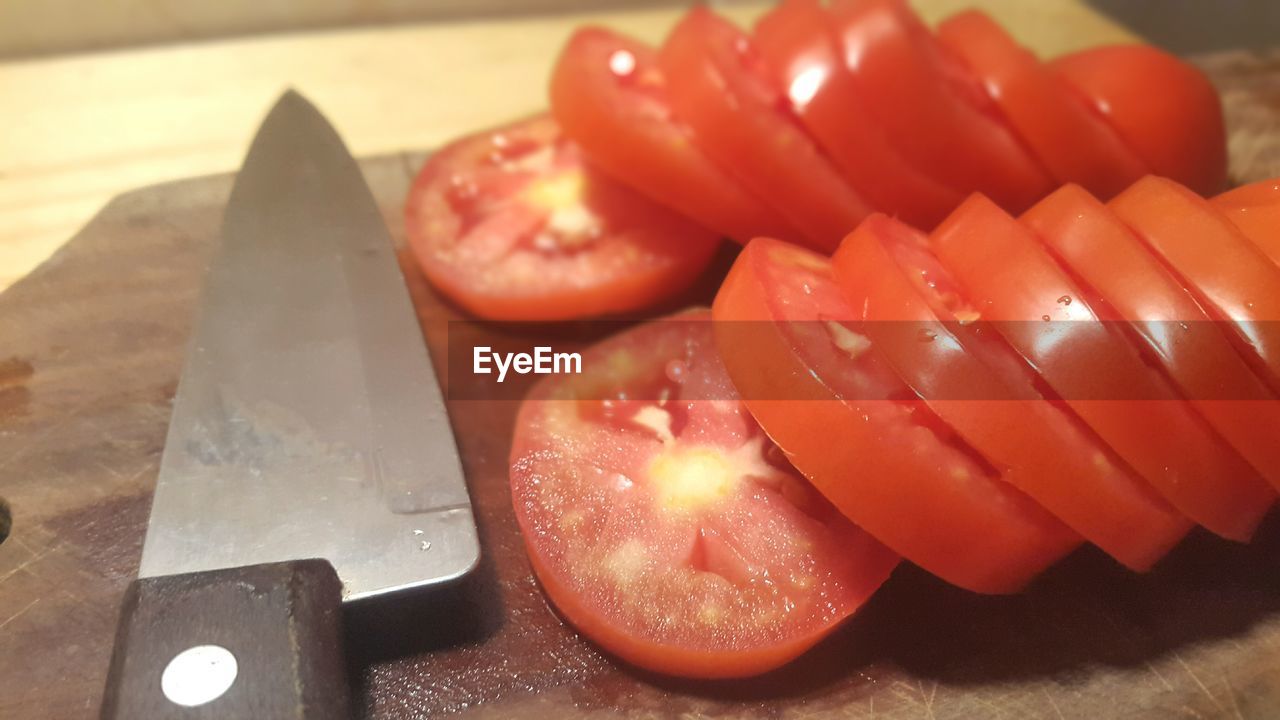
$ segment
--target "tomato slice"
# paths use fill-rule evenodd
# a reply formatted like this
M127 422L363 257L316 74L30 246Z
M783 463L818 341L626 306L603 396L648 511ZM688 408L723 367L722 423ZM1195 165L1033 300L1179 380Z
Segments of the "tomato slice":
M1102 118L1096 116L1074 91L1029 51L1019 45L990 17L978 10L969 10L953 16L939 25L938 39L958 55L982 81L1015 130L1059 183L1075 182L1104 197L1111 197L1148 172L1145 165Z
M932 228L963 199L963 195L910 166L889 144L886 132L875 118L872 108L839 55L828 15L817 0L785 0L759 19L753 30L754 45L775 82L785 90L788 105L853 186L877 210L900 217L913 225Z
M551 376L533 389L519 411L511 457L511 488L516 513L535 574L562 615L591 640L627 661L657 672L696 677L741 677L771 670L805 651L850 615L887 579L898 557L846 520L783 460L742 405L718 357L708 313L700 311L642 325L585 351L582 376Z
M1211 204L1227 216L1238 229L1278 266L1280 266L1280 179L1272 179L1239 187L1213 198Z
M931 247L984 317L1034 366L1049 387L1147 482L1132 484L1127 501L1148 521L1129 530L1151 547L1170 546L1188 529L1188 521L1160 496L1178 497L1182 486L1212 478L1225 467L1224 448L1209 428L1156 369L1147 366L1115 323L1101 322L1092 298L1057 264L1034 234L990 201L974 195L930 236Z
M924 235L882 216L874 216L848 237L833 259L837 277L851 305L862 310L863 325L871 342L940 417L1002 474L1000 478L1025 492L1076 531L1133 570L1145 570L1166 553L1181 534L1135 532L1135 528L1162 527L1169 517L1162 503L1152 503L1142 480L1069 410L1045 400L1033 385L1034 375L1021 368L1011 369L1003 360L992 366L984 362L993 352L991 348L968 349L996 339L958 295L948 274L924 246Z
M1010 209L1022 210L1053 189L1054 182L991 108L978 103L990 103L961 81L965 78L931 33L901 0L835 0L829 10L839 37L846 65L870 102L870 109L887 131L894 148L919 169L960 192L982 191Z
M1123 45L1088 49L1055 59L1049 67L1081 94L1155 174L1171 178L1204 195L1216 193L1225 186L1227 175L1227 147L1222 108L1218 92L1209 80L1199 69L1160 49L1147 45Z
M740 185L695 147L690 129L673 118L666 91L666 81L658 67L656 53L650 46L600 28L589 27L578 30L566 45L553 71L550 89L551 110L567 135L579 144L593 163L628 185L716 231L741 242L761 234L798 239L801 234L766 203Z
M1184 514L1222 536L1247 541L1275 500L1275 493L1257 473L1263 473L1280 489L1280 403L1239 358L1221 328L1204 312L1185 288L1144 248L1142 242L1100 202L1078 186L1068 185L1047 197L1022 216L1021 221L1041 238L1090 290L1133 330L1150 361L1162 367L1219 435L1253 465L1251 469L1229 452L1216 453L1222 464L1165 491L1166 497Z
M906 387L857 327L855 312L836 286L829 260L804 249L768 239L756 239L741 252L713 304L717 340L725 366L751 412L787 456L842 513L897 552L951 583L980 592L1014 592L1079 544L1079 537L1020 491L1002 481Z
M1195 297L1231 330L1231 336L1247 361L1275 391L1280 392L1280 269L1229 220L1206 201L1178 184L1152 176L1138 182L1111 202L1110 208L1143 238L1147 244L1178 276Z
M411 189L405 212L409 244L426 276L444 295L478 316L504 320L553 320L631 311L651 305L686 287L706 267L718 243L718 236L658 205L584 164L579 148L564 137L550 116L539 116L455 141L429 158Z
M743 184L770 203L803 232L809 246L831 253L844 235L871 211L864 200L851 188L792 117L784 113L784 100L776 85L769 81L748 36L729 22L702 6L691 9L672 31L659 52L660 66L667 77L668 97L675 114L692 128L697 145Z

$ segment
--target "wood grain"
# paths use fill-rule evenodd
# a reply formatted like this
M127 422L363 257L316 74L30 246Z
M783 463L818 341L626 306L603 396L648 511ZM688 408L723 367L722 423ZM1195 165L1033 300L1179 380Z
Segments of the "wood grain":
M597 9L634 7L657 4L650 0L445 0L426 3L410 0L285 0L265 4L256 0L224 0L214 3L191 0L100 0L88 4L74 0L47 0L37 3L0 3L0 57L24 57L162 43L215 39L232 36L411 22L454 20L488 16L513 16L552 12L581 12L593 3Z
M563 624L545 602L528 568L510 506L506 461L515 403L452 401L449 408L479 520L484 559L477 573L459 587L398 602L348 607L347 628L351 673L365 717L404 720L449 713L481 718L816 717L920 719L1276 718L1280 710L1280 517L1274 513L1251 546L1237 546L1197 533L1147 576L1127 573L1095 551L1083 550L1049 572L1019 597L988 598L953 589L910 567L902 567L858 617L814 651L779 673L744 683L675 682L626 668L599 652ZM121 195L39 269L0 295L0 494L14 509L13 535L0 546L0 718L85 718L97 715L120 598L136 570L149 500L202 269L210 251L231 180L221 175ZM1204 61L1225 93L1232 136L1233 175L1240 181L1280 175L1279 137L1268 130L1280 110L1280 58L1234 55ZM396 155L362 163L398 242L403 242L399 205L420 157ZM445 356L446 321L460 316L438 300L407 261L406 271L437 366ZM695 292L708 299L718 278L712 273Z
M115 195L150 184L235 169L259 120L282 90L292 85L318 104L334 122L359 157L435 146L451 138L545 107L548 72L570 31L581 23L603 23L650 41L660 40L680 12L677 7L625 11L597 6L592 10L551 16L492 18L273 36L14 62L0 63L0 230L0 290L41 262ZM933 21L965 5L985 6L1029 46L1047 56L1089 45L1128 40L1132 36L1075 0L914 0L922 14ZM769 4L753 0L723 8L728 17L747 24ZM14 9L43 7L48 3L17 3Z

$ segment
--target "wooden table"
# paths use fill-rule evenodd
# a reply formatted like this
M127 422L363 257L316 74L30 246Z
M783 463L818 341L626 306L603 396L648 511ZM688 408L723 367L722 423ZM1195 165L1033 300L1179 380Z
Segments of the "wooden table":
M283 88L294 86L316 102L335 123L358 156L430 148L457 135L544 107L549 68L572 28L586 22L604 23L653 42L660 39L679 14L679 7L662 9L601 12L307 33L0 63L0 289L4 289L48 256L115 194L157 182L232 170L237 166L261 115ZM1074 0L915 0L924 17L934 21L963 6L985 6L1028 45L1046 56L1094 44L1132 39L1127 32ZM725 14L747 24L769 5L747 1L726 6Z

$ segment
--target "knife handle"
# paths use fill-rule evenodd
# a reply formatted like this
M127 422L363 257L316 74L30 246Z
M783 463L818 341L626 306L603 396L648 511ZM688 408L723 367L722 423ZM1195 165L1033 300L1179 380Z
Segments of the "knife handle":
M342 645L341 584L332 566L325 560L302 560L136 580L126 592L109 671L101 717L105 720L191 720L195 718L226 720L344 720L350 717L348 680Z

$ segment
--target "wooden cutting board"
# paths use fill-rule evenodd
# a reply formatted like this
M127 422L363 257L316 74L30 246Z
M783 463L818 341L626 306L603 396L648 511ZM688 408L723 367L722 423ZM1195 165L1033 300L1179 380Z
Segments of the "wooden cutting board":
M349 609L352 676L367 717L406 719L453 712L482 718L672 717L1017 718L1280 718L1280 512L1274 513L1252 545L1242 547L1195 534L1149 575L1128 574L1094 550L1081 550L1016 597L981 597L949 587L905 565L854 620L800 661L770 676L743 682L700 683L669 680L628 669L600 653L564 625L546 603L529 572L509 503L506 461L515 403L456 401L449 407L477 512L485 559L473 577L449 591ZM192 312L232 179L221 175L148 188L119 197L39 269L0 296L0 493L13 513L12 533L0 546L0 719L80 718L96 716L121 594L136 571L153 486ZM1240 181L1280 175L1280 57L1225 55L1203 61L1225 93L1234 175ZM393 156L362 163L398 241L403 237L399 207L421 157ZM405 267L442 378L447 320L462 317L435 297L410 264ZM710 273L688 299L709 301L718 278Z

